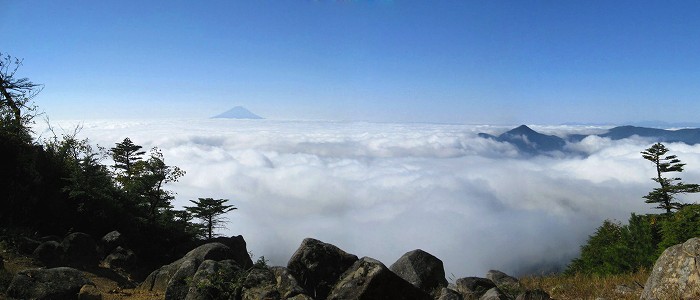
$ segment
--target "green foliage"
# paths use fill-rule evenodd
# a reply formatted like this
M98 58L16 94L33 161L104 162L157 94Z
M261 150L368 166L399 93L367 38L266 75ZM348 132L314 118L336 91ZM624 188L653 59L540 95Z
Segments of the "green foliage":
M175 166L169 166L165 164L164 157L161 151L156 146L150 150L148 159L144 160L142 156L147 152L141 151L142 146L134 144L128 137L109 150L114 163L113 167L116 181L127 196L127 205L135 210L139 209L143 211L145 219L152 223L163 219L163 213L172 208L170 203L174 198L173 193L164 189L164 185L173 182L177 182L186 172Z
M665 218L661 221L661 225L662 239L658 246L658 252L659 254L668 247L682 243L693 237L700 237L700 205L696 204L691 205L687 205L672 215Z
M251 272L256 269L269 269L268 261L262 256L259 257L251 268L245 270L228 264L220 264L214 273L201 280L195 282L191 278L188 285L193 287L210 299L233 299L240 295L246 279Z
M206 235L208 239L213 239L213 229L222 228L222 224L226 223L226 218L222 217L222 215L236 209L233 205L224 205L229 200L227 199L199 198L198 200L189 200L197 206L189 207L185 207L186 210L191 213L194 217L202 220L204 229L206 230Z
M146 151L140 151L143 146L136 145L127 137L121 143L116 143L115 147L110 149L110 153L114 163L113 167L115 171L116 179L121 185L123 187L128 187L131 182L132 177L134 177L137 172L135 166L137 162L142 160L142 155L144 155Z
M685 165L678 159L676 155L665 155L670 150L661 143L656 143L641 153L644 159L651 161L656 166L656 177L652 178L655 182L659 183L660 187L654 189L648 195L644 196L646 203L654 203L658 205L657 208L666 210L666 214L671 214L672 210L680 209L683 205L682 203L675 201L677 194L694 193L700 192L700 185L696 184L688 184L681 182L681 178L675 177L664 177L664 173L678 172L682 172Z
M38 235L64 235L70 232L84 232L98 238L111 230L117 230L126 236L131 247L144 261L157 266L180 257L194 245L197 225L191 223L192 217L181 211L172 210L173 193L164 188L168 183L176 181L186 173L177 167L167 165L161 152L156 148L152 149L145 160L142 156L147 154L127 138L108 151L92 145L89 140L77 138L80 127L76 128L72 133L57 135L38 141L34 140L31 135L32 119L36 116L35 107L31 100L41 89L40 85L14 75L23 61L0 54L0 171L0 229L19 228ZM111 170L100 161L110 155L115 163Z
M581 248L581 256L573 260L566 270L567 275L576 273L606 275L633 272L643 268L652 266L657 257L656 246L658 242L658 226L655 225L654 216L644 216L632 214L627 225L623 225L606 219L603 223Z
M30 127L36 114L36 106L30 101L43 89L42 85L31 82L28 78L18 77L17 72L22 65L23 61L10 55L0 53L0 131L20 139L27 143L31 142Z

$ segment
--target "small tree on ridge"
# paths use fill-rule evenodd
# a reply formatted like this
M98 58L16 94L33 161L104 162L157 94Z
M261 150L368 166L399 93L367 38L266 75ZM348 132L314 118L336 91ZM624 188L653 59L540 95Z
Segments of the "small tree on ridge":
M225 205L228 199L198 198L198 200L188 200L197 205L193 207L189 207L185 206L185 209L191 213L194 217L202 220L205 227L208 239L212 239L213 235L213 230L217 228L222 228L221 224L226 223L226 218L221 215L236 209L233 205Z
M670 215L672 209L679 210L683 205L682 203L675 201L675 196L679 194L700 192L700 185L696 184L688 184L681 182L681 178L677 177L664 177L664 173L678 172L682 172L685 165L678 159L676 155L665 155L670 150L661 143L656 143L641 153L644 158L652 162L656 168L656 176L652 180L659 183L660 187L653 189L648 195L644 196L646 203L658 203L657 208L666 210L666 213Z

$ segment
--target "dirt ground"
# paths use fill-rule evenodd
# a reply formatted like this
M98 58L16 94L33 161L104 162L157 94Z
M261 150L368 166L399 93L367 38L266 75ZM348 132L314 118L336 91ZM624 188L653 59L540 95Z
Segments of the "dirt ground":
M104 300L119 300L124 299L147 300L165 299L165 295L153 292L143 291L129 287L130 284L120 276L108 268L97 267L87 270L82 270L88 279L94 283L98 291L101 293ZM16 253L4 249L0 249L0 254L3 258L5 271L11 276L22 270L33 268L41 268L45 267L41 263L29 256ZM0 299L5 299L5 287L0 292Z

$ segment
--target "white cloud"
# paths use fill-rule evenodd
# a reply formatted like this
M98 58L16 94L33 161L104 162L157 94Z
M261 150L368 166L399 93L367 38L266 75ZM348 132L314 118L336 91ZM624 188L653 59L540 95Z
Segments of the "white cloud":
M163 150L167 163L185 169L188 174L170 188L178 193L176 205L187 204L187 200L202 197L227 198L240 209L230 213L227 234L243 234L253 254L262 255L282 266L305 237L314 237L336 245L359 256L372 256L390 265L404 252L420 248L442 258L448 271L456 276L482 276L490 268L516 273L565 263L577 254L580 245L605 218L626 220L631 212L647 212L651 207L640 198L653 188L653 167L638 154L649 144L640 138L617 141L594 137L566 146L589 156L520 158L512 146L475 136L479 132L499 133L509 128L465 125L397 124L213 120L184 120L180 121L105 121L84 123L81 135L109 148L127 136L145 148L157 146ZM670 148L689 164L683 176L690 182L700 182L700 146L672 144ZM569 133L600 132L600 128L543 126L534 129L563 136ZM58 122L65 128L71 128L76 122Z

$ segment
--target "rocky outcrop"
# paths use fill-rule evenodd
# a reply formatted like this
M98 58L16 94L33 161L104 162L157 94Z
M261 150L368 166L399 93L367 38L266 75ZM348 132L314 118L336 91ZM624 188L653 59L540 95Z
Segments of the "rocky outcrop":
M479 298L489 290L497 286L490 280L486 278L474 277L464 277L456 280L455 285L455 289L460 293L467 299L474 298Z
M692 238L684 243L667 248L657 260L647 281L643 292L640 299L645 300L680 299L696 299L700 298L700 269L698 266L698 260L700 256L700 238Z
M114 251L118 247L126 248L126 240L124 236L118 231L113 231L104 235L100 240L100 252L104 255L108 255Z
M97 266L98 262L97 244L92 237L84 233L77 232L68 235L62 241L61 246L63 249L63 263L70 266L83 267Z
M372 258L364 257L357 261L344 273L331 291L327 299L397 299L432 299L432 297L427 293L414 286L397 275L380 262Z
M87 284L83 286L82 286L78 294L78 299L81 300L102 300L103 298L101 293L94 284Z
M390 266L390 270L405 280L424 291L434 294L438 294L442 288L447 286L447 281L445 277L445 273L442 261L436 257L422 250L418 249L406 253Z
M288 268L284 267L272 267L271 270L275 276L276 286L280 294L283 299L291 298L305 293L304 289L301 286L296 279L291 273Z
M55 241L46 241L39 245L34 251L32 255L47 266L58 266L62 260L63 254L63 249L60 243Z
M479 298L479 300L509 300L509 297L504 294L499 288L495 287L490 289Z
M85 285L91 283L79 270L66 267L60 267L51 269L31 269L18 272L13 279L7 291L7 296L11 298L20 299L35 299L39 300L44 299L77 299L80 289Z
M451 289L447 288L442 288L436 299L437 300L462 300L463 298L461 294Z
M206 260L201 263L193 277L187 293L184 299L189 300L227 299L234 298L240 294L241 290L227 291L223 291L220 286L217 286L219 280L224 278L229 282L234 281L238 278L237 274L242 274L243 271L238 264L233 260L224 260L218 261L210 260Z
M167 299L184 299L188 293L189 289L187 280L195 275L202 263L207 260L219 261L226 260L231 260L239 264L234 258L234 251L227 246L220 243L211 243L200 246L189 252L182 258L168 265L162 267L157 270L152 272L138 288L150 291L164 292Z
M113 250L102 262L102 265L107 268L114 269L114 270L119 269L127 270L136 267L136 255L132 250L123 248L119 246Z
M247 246L243 236L239 235L238 236L224 237L218 237L211 240L210 242L217 242L223 244L227 246L232 250L233 260L239 263L240 266L245 269L249 268L253 266L253 262L250 255L247 251Z
M335 246L330 244L324 243L318 240L306 238L290 259L287 267L291 273L303 287L309 295L317 299L325 299L327 295L343 273L358 260L357 256L349 254Z
M497 270L491 270L486 273L486 278L492 281L495 285L501 289L512 290L519 289L521 286L517 279L502 272Z

